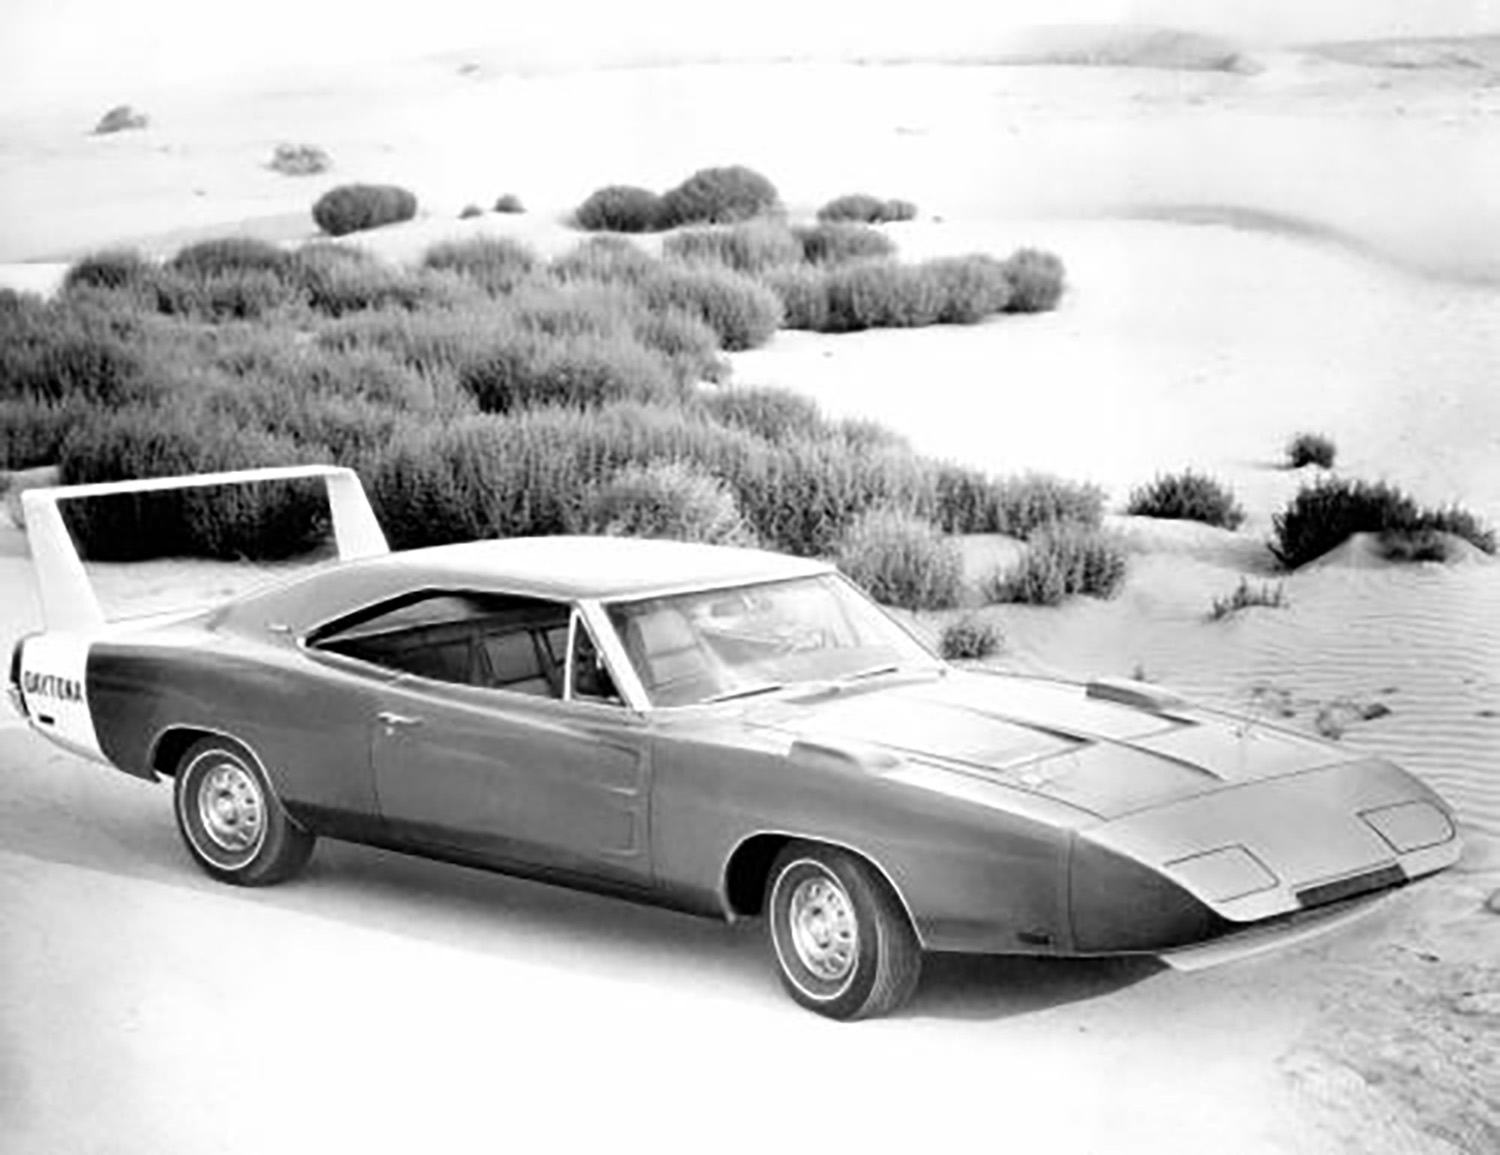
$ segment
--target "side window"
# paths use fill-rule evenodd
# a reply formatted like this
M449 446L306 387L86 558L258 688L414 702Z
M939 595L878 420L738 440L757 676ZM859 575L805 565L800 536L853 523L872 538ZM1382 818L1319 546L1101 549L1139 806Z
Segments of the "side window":
M572 634L573 638L570 658L571 696L577 699L619 705L623 702L603 657L582 617L575 616Z
M571 610L567 605L537 599L491 594L435 592L375 606L318 630L308 641L310 648L340 654L394 671L443 682L485 687L538 696L560 698L563 690L563 652Z

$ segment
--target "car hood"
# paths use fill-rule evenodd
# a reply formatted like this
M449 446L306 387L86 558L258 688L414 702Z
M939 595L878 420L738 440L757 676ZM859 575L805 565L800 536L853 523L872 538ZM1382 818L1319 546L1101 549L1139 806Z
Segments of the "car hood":
M932 678L901 676L757 704L745 719L752 725L771 728L796 741L857 751L873 747L905 759L939 764L953 771L978 775L1068 804L1107 819L1253 781L1295 774L1352 760L1335 746L1247 720L1176 704L1147 707L1101 698L1082 685L954 670Z

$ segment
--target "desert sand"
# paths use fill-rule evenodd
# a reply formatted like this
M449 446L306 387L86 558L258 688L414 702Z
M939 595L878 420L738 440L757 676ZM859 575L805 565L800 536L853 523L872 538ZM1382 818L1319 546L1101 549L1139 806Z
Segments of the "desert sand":
M1399 894L1352 928L1291 950L1189 975L1140 964L936 959L908 1014L847 1029L802 1014L777 992L759 934L354 848L323 845L305 882L262 893L229 892L196 875L175 839L167 792L54 752L9 719L0 731L0 1133L14 1152L474 1149L761 1149L809 1134L868 1148L1043 1144L1060 1151L1486 1152L1500 1143L1500 563L1473 552L1450 564L1389 565L1358 541L1291 576L1278 574L1264 543L1275 511L1316 472L1279 469L1284 439L1305 428L1336 439L1339 474L1393 481L1429 503L1459 502L1500 523L1500 53L1489 39L1315 48L1282 39L1244 44L1236 68L997 66L971 44L930 45L903 62L898 40L783 54L793 59L598 68L515 66L524 52L474 49L321 73L199 78L149 94L38 101L0 113L0 283L47 292L72 254L125 242L160 254L193 237L240 231L291 242L312 235L307 208L322 189L346 180L393 180L420 194L422 218L359 239L388 260L411 260L432 240L487 231L518 235L549 254L575 243L565 211L606 182L667 186L703 164L746 162L773 177L794 214L856 188L917 201L921 218L891 230L905 256L1041 245L1063 256L1071 286L1058 312L961 328L824 337L791 332L734 359L734 380L798 388L832 411L888 422L921 449L1001 473L1037 469L1101 483L1118 511L1133 486L1189 465L1231 483L1250 516L1239 532L1111 516L1133 545L1129 580L1116 600L986 610L1006 635L1005 666L1066 676L1135 675L1399 760L1441 790L1461 814L1468 851L1460 868ZM135 610L214 596L266 575L160 563L94 570L112 605ZM0 529L0 644L39 624L22 535ZM326 177L286 178L264 168L279 141L319 143L336 161ZM1286 604L1208 621L1209 606L1243 579L1284 583ZM90 137L103 108L128 98L152 116L147 130ZM459 222L459 209L515 192L530 211ZM1014 544L967 542L975 576Z

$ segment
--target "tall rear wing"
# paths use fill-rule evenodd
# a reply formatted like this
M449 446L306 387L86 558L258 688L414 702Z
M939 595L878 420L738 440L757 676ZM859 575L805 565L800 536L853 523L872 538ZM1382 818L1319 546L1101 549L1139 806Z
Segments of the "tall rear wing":
M58 504L65 501L107 495L312 478L324 478L338 558L348 560L387 554L390 548L356 473L346 468L323 465L307 465L32 489L21 494L25 524L37 578L44 621L48 630L85 630L106 624L104 614L87 576Z

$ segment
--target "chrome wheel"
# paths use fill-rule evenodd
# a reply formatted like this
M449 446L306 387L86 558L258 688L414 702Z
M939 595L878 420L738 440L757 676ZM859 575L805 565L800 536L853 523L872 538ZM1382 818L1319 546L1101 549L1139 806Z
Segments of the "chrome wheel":
M202 776L197 798L198 814L203 832L217 848L235 856L252 856L265 836L265 804L259 785L247 768L224 760Z
M829 875L821 873L801 881L791 894L788 906L788 921L792 945L798 959L807 970L821 980L836 983L843 981L852 971L858 956L858 922L851 900L841 885Z

